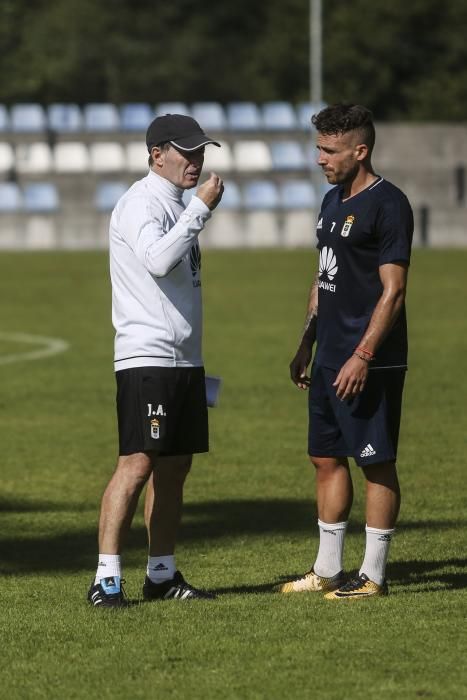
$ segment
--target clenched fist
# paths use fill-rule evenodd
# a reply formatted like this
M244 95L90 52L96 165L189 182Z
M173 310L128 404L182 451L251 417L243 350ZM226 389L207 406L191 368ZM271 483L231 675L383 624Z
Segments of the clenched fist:
M197 196L207 205L210 210L214 210L220 201L224 190L224 185L222 179L215 173L211 172L209 179L200 186L197 191Z

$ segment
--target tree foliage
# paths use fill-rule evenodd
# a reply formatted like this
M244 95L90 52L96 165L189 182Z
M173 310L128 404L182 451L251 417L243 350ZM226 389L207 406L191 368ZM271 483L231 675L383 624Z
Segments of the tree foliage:
M467 22L467 0L449 0L443 3L438 0L397 0L372 2L357 0L347 3L336 0L325 0L325 15L326 37L324 45L326 100L365 101L379 119L465 120L467 112L467 45L462 28Z
M281 99L297 102L309 99L309 0L228 0L173 0L169 2L158 0L34 0L3 0L0 6L0 102L8 104L21 101L56 102L114 102L143 101L151 103L174 100L187 102L216 100L224 103L235 100L263 101ZM342 100L357 101L370 106L378 119L465 120L467 109L467 45L462 27L467 26L467 0L409 0L352 0L323 0L324 99L329 102Z

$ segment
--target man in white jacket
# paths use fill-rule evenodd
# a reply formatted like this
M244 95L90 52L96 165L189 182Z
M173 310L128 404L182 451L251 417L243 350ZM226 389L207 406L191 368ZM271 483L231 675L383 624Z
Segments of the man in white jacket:
M147 573L142 593L146 600L176 598L213 598L212 594L192 587L176 569L174 551L182 508L184 481L190 469L193 454L208 451L208 427L204 373L201 345L202 334L201 259L198 236L222 197L224 183L214 172L199 188L186 208L182 198L184 191L197 186L203 165L205 145L218 143L205 134L197 122L186 115L168 115L156 118L150 125L146 137L150 169L146 176L132 185L118 202L112 214L110 225L110 266L112 286L112 320L116 331L114 367L116 371L119 456L115 471L103 495L99 527L99 561L95 579L88 592L88 601L95 606L112 607L126 605L122 587L121 548L132 521L141 491L149 479L145 511L149 540Z

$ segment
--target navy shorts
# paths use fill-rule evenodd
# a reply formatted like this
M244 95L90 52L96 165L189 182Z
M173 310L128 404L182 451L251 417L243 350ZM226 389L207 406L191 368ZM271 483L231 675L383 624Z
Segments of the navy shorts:
M397 455L403 387L406 369L370 369L364 391L351 401L342 401L336 397L336 389L332 386L338 371L313 364L309 394L309 420L308 451L309 455L327 457L353 457L358 466L362 466L395 460Z
M207 403L206 398L204 367L171 368L161 367L140 367L116 371L117 391L117 408L119 439L119 455L128 455L140 452L150 452L163 456L186 455L209 451Z

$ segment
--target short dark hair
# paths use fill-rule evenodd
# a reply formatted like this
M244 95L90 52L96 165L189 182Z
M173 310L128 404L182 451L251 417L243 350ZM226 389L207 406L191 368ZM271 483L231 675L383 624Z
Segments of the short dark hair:
M375 130L372 112L364 106L351 104L339 103L325 108L318 113L312 116L312 123L319 133L330 135L344 134L353 131L358 131L362 140L368 147L370 155L375 142Z

